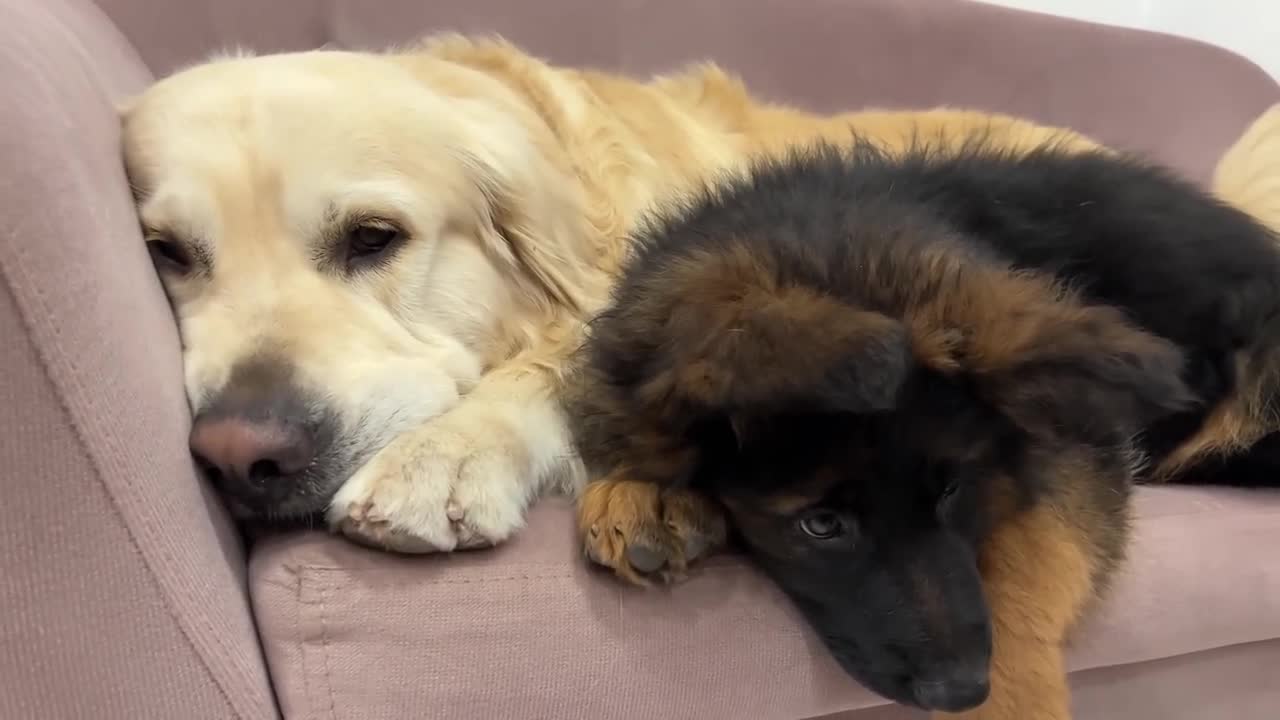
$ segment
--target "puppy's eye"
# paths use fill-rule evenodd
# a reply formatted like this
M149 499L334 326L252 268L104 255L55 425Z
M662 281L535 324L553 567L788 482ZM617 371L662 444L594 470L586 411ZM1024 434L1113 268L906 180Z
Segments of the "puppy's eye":
M375 261L399 245L404 238L404 234L401 229L387 222L369 220L356 225L349 230L345 238L348 265L354 266Z
M845 527L843 520L837 513L827 510L815 510L799 519L799 527L803 532L813 538L821 540L835 538L845 533Z
M939 503L945 502L952 498L958 491L960 486L958 478L950 478L947 482L939 496Z
M178 275L187 275L193 270L194 260L191 251L180 243L171 238L160 236L154 236L147 240L147 248L158 270L171 272Z
M953 504L960 489L960 481L957 477L952 477L947 480L935 504L936 513L939 518L946 518L951 512Z

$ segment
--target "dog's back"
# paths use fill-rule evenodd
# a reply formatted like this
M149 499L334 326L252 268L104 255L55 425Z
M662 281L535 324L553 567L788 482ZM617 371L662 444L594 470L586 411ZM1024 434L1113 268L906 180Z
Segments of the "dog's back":
M1017 266L1055 273L1095 300L1127 308L1141 325L1188 348L1210 349L1226 354L1234 347L1255 343L1280 305L1280 260L1275 237L1258 222L1163 169L1126 156L1109 153L1064 151L1050 146L1016 157L978 142L954 152L913 151L900 160L854 157L851 173L868 192L901 193L925 205L974 240L990 246Z
M1153 457L1153 478L1184 478L1197 467L1196 477L1248 484L1276 484L1269 474L1253 468L1233 480L1211 472L1215 457L1237 455L1280 428L1272 409L1280 344L1280 239L1262 223L1162 168L1130 156L1051 143L1028 153L1008 151L987 136L976 135L968 142L945 148L923 141L901 155L890 155L865 142L846 152L825 147L784 162L764 162L748 179L758 203L733 205L701 204L697 212L718 214L715 218L686 217L684 227L715 226L739 239L753 237L752 228L769 223L771 213L790 212L785 235L771 237L757 251L775 254L784 272L801 273L823 267L822 278L808 278L836 292L856 278L827 270L856 260L846 228L859 228L858 213L875 213L868 224L880 230L891 215L902 229L898 242L909 241L906 219L927 217L954 232L965 252L989 252L1015 267L1052 274L1092 301L1122 308L1137 324L1179 345L1187 359L1185 379L1202 403L1198 408L1159 420L1146 430L1146 449ZM662 257L670 248L646 248L639 257ZM705 234L706 240L682 238L679 243L713 242L723 235ZM858 242L885 241L882 234Z
M1178 344L1188 356L1187 381L1204 401L1204 409L1164 419L1147 431L1148 450L1155 456L1157 476L1186 475L1192 465L1207 471L1206 458L1243 450L1230 445L1242 435L1255 440L1279 429L1268 409L1275 392L1273 370L1280 334L1280 251L1274 234L1253 218L1161 168L1130 157L1108 153L1064 151L1050 146L1017 158L977 143L954 153L911 152L902 162L860 158L858 174L870 193L890 187L933 209L946 221L1020 267L1051 272L1095 301L1123 307L1140 325ZM1179 473L1159 464L1179 447L1207 441L1190 464L1178 456ZM1265 475L1251 472L1239 476L1240 483L1264 482ZM1235 408L1234 424L1209 417Z

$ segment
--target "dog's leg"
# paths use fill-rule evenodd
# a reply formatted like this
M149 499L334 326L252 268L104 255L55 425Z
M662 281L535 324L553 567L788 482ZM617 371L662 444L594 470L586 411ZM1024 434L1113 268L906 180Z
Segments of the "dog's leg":
M511 364L490 371L454 408L397 438L368 462L338 491L327 515L331 525L359 543L402 552L430 552L489 546L504 541L522 526L528 505L554 478L583 474L572 448L570 433L548 372L536 365Z
M617 575L633 583L645 585L651 577L672 583L682 578L690 563L722 546L726 539L726 524L722 510L699 493L681 488L662 488L656 484L631 480L616 476L588 483L578 504L578 528L586 556L596 563L613 569Z
M993 622L993 649L990 698L979 708L962 714L939 714L935 717L971 720L1070 720L1071 713L1063 650L1066 634L1092 596L1093 562L1079 543L1080 532L1064 523L1047 505L1016 517L999 529L984 548L982 573Z

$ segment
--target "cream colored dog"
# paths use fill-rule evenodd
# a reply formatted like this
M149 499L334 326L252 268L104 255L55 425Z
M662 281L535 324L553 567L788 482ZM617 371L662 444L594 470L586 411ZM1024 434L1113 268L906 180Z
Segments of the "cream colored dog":
M1030 147L1065 132L973 112L865 113L823 118L753 100L738 82L709 65L643 83L612 75L552 67L502 42L448 36L409 51L381 54L325 51L217 59L165 78L123 110L124 153L147 240L172 300L184 342L187 389L195 415L191 444L241 515L274 519L319 515L358 542L404 551L441 551L499 543L519 528L530 500L549 487L573 488L583 479L555 396L567 358L576 346L585 320L606 296L630 229L644 208L760 153L819 138L844 140L854 128L893 147L917 135L959 138L980 127L1014 147Z

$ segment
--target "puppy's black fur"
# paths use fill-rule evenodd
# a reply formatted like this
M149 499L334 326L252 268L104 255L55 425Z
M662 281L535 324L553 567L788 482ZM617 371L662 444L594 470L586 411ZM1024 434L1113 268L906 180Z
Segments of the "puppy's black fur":
M1266 392L1280 306L1280 256L1270 231L1159 168L1109 152L1052 147L1016 155L979 138L957 149L921 146L895 157L862 143L849 152L821 146L726 180L686 206L656 217L641 235L609 308L593 323L568 400L583 458L603 483L636 482L695 490L720 500L749 552L796 602L846 669L889 699L956 712L989 701L1013 719L1065 702L1065 685L1028 687L1061 672L1060 642L1068 627L1124 555L1130 484L1179 448L1205 435L1209 417L1245 394Z
M845 168L848 191L867 195L889 186L1018 267L1052 273L1094 301L1122 307L1139 325L1178 344L1187 356L1186 381L1203 402L1195 412L1166 418L1148 428L1143 439L1158 469L1163 458L1202 426L1206 414L1253 379L1236 376L1250 364L1272 365L1280 330L1280 239L1249 216L1217 200L1165 169L1132 156L1101 152L1073 153L1049 146L1016 161L978 139L952 155L917 151L893 162L879 153L859 152ZM1185 467L1170 479L1280 486L1280 465L1264 450L1257 458L1241 458L1239 452L1209 454L1194 471ZM1268 434L1278 429L1273 411L1256 420ZM1265 462L1276 472L1239 472L1233 480L1227 469L1256 468ZM1276 387L1269 387L1252 404L1273 405ZM787 185L798 178L784 172L767 178ZM1236 362L1243 353L1251 362Z

